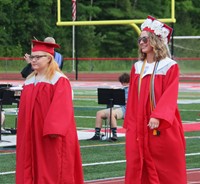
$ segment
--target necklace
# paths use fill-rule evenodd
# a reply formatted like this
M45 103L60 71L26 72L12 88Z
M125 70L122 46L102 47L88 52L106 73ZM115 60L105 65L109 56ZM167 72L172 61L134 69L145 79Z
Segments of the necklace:
M159 62L155 62L154 69L153 68L153 73L151 74L150 83L150 103L151 111L153 111L156 106L156 103L154 89L154 85L155 73L157 69Z

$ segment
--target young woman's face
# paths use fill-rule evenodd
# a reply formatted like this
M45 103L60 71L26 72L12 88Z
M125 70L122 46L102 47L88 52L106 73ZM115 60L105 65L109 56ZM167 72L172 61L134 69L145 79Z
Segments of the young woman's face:
M50 60L51 60L51 57L46 54L48 53L40 51L35 51L37 52L32 52L30 57L29 57L31 61L31 63L33 70L40 71L44 70L44 69L48 68Z
M142 52L147 54L153 52L153 48L151 47L150 42L147 31L142 31L139 38L138 39L138 44Z

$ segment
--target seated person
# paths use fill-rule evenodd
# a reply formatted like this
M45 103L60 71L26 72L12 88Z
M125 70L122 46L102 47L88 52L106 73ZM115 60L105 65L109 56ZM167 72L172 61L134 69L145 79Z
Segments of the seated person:
M120 119L124 119L126 108L126 104L125 106L121 106L115 107L115 105L112 109L111 125L111 129L112 135L111 140L116 141L117 139L117 120ZM109 119L110 117L110 108L108 108L106 109L97 111L96 116L95 131L95 135L91 138L87 140L100 140L101 138L101 133L102 124L104 119ZM123 88L125 91L125 99L127 102L128 93L128 89L130 77L129 74L125 73L124 73L119 77L119 81L123 87Z
M24 56L24 58L27 63L27 64L23 69L21 72L22 77L25 78L31 73L32 73L33 70L32 69L29 57L30 55L26 53ZM60 69L62 70L63 66L63 56L59 53L55 51L54 54L55 61L56 61ZM46 37L44 40L44 42L52 43L56 43L55 39L52 37Z
M1 134L10 134L11 132L7 130L4 129L5 115L4 111L2 111L1 114Z

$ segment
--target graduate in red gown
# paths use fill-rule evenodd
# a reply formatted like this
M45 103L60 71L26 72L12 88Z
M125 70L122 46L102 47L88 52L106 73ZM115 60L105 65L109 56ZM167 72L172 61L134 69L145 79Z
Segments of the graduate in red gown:
M32 40L33 46L30 58L32 67L35 71L26 78L20 100L17 130L17 142L16 165L16 184L83 184L83 180L82 163L80 154L80 150L75 123L72 99L72 91L69 80L67 78L60 70L54 59L54 49L60 46L56 44Z
M177 104L179 80L179 69L177 63L171 59L168 50L167 43L169 42L172 31L172 28L150 16L149 16L141 26L141 31L142 31L138 40L139 50L139 61L134 64L131 71L130 83L127 107L124 123L126 130L126 165L125 184L186 184L186 172L185 149L185 142L181 119L179 113Z

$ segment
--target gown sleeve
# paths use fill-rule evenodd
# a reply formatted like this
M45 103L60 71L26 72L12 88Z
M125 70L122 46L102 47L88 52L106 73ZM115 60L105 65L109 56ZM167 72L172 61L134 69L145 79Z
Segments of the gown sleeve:
M156 105L156 106L151 115L151 117L160 119L161 120L160 124L159 129L168 128L172 125L176 117L177 105L178 92L179 76L179 71L177 63L168 70L163 82L164 82L163 87L163 92ZM159 85L156 86L159 87Z
M57 82L55 85L54 93L52 99L49 109L45 118L43 132L43 136L52 134L56 134L61 136L65 136L70 129L70 126L73 126L75 121L74 119L74 115L72 99L72 91L71 86L67 78L61 77Z

